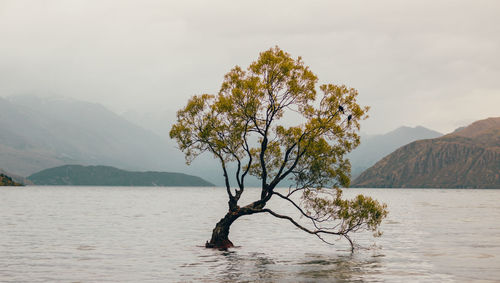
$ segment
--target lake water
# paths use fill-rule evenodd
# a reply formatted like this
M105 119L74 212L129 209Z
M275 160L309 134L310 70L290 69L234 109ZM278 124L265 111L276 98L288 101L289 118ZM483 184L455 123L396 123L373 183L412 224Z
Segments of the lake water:
M353 238L361 247L351 254L347 241L340 240L333 246L326 245L315 237L298 230L288 222L265 215L254 215L241 218L232 226L230 238L238 247L225 252L202 248L215 224L223 215L227 208L226 194L223 188L53 187L1 187L0 192L0 282L500 282L500 190L378 189L345 189L346 197L362 193L387 203L390 213L381 228L384 233L380 238L373 238L370 233L353 234ZM269 206L282 213L291 210L286 204L277 200ZM248 200L259 193L249 189Z

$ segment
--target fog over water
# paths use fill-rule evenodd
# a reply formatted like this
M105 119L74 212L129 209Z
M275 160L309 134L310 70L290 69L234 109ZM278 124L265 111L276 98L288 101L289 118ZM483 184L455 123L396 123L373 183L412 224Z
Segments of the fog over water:
M217 92L224 74L235 65L247 66L262 51L276 45L296 56L301 56L323 82L332 82L357 88L360 92L359 103L373 107L363 130L369 133L384 133L403 125L412 126L421 125L445 133L476 120L498 115L500 100L500 59L497 54L500 49L500 2L494 0L474 1L410 1L388 0L372 2L362 1L173 1L67 1L55 0L41 1L5 0L0 2L0 97L29 93L44 96L60 95L103 104L118 113L125 113L146 124L164 123L167 129L175 114L191 95Z

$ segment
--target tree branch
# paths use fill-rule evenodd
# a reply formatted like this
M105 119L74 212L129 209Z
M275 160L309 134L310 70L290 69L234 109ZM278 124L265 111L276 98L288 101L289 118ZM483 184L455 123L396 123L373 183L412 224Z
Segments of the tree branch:
M248 172L249 172L252 162L252 157L248 143L247 137L248 129L248 122L247 120L245 127L245 129L243 137L244 141L244 145L243 147L247 154L249 158L249 160L246 168L244 172L241 177L241 181L243 186L242 191L244 187L244 179Z
M305 213L300 206L297 205L294 201L287 197L277 192L274 192L272 193L286 200L292 204L302 215L309 219L313 221L313 223L314 224L315 224L314 222L317 221L315 218Z
M271 210L266 208L261 210L262 212L266 212L274 216L275 217L282 219L286 219L298 228L310 234L315 235L322 240L326 242L321 236L320 234L326 234L331 235L342 236L348 240L351 245L351 251L355 250L354 249L354 245L351 239L347 236L347 232L343 233L344 232L337 232L321 230L322 229L314 230L310 230L296 222L293 218L290 217L285 215L281 215Z
M234 197L230 189L229 177L228 176L227 170L225 164L225 162L221 154L216 151L210 143L208 143L208 145L211 151L220 159L222 168L223 168L223 173L225 180L226 189L229 199L229 207L231 211L234 207L234 205L236 205Z

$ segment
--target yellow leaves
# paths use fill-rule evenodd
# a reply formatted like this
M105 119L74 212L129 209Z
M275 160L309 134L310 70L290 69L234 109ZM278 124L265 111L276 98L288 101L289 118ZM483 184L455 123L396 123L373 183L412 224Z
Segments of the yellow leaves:
M318 220L325 219L329 219L338 220L340 224L338 231L342 234L361 229L367 229L375 232L375 236L382 234L377 230L382 220L386 217L388 213L386 204L382 204L370 197L362 195L358 195L352 199L342 199L342 190L337 188L334 196L322 194L316 190L304 190L302 196L303 204L310 213L314 217Z
M264 52L260 53L259 59L251 64L248 69L250 77L258 78L260 82L260 87L267 92L273 94L277 99L284 101L281 96L286 93L288 97L293 98L298 103L302 103L313 100L315 96L315 85L317 81L317 77L305 66L300 58L295 60L287 53L277 47L274 47Z
M213 106L215 111L221 113L229 113L233 111L234 109L234 104L232 100L228 97L222 96L224 95L219 95L218 98L217 102L216 100Z
M330 186L334 188L349 186L350 163L343 156L359 144L359 122L367 117L368 107L361 107L357 102L358 91L343 85L325 84L320 86L320 97L316 99L317 76L305 65L299 56L296 60L277 46L259 54L259 58L245 70L237 65L227 73L217 96L206 94L192 97L184 108L177 112L177 121L171 128L170 137L176 140L188 163L201 153L209 151L219 159L225 171L227 162L237 161L237 182L241 186L246 172L265 181L263 185L263 195L272 196L271 192L278 183L286 178L295 180L296 191L303 190L302 200L306 210L315 220L339 220L339 233L343 235L358 229L369 229L375 231L387 213L386 206L368 197L360 195L351 200L342 199L342 191L338 188L331 197L326 197L322 188ZM300 122L292 125L286 113L296 113ZM228 174L225 181L229 184Z
M186 107L178 112L178 115L183 115L184 112L188 115L192 116L202 111L203 111L207 104L208 100L212 99L215 97L213 95L205 94L204 94L200 96L193 96L188 102Z
M265 170L269 177L276 177L280 170L293 174L298 184L318 186L333 183L343 186L349 184L349 162L343 159L343 155L359 144L359 121L365 117L367 108L360 107L356 100L358 94L356 90L343 85L325 84L320 86L322 97L316 101L316 85L318 78L304 63L300 57L295 59L277 46L260 53L259 58L246 69L236 66L227 73L217 96L206 94L192 97L184 108L177 113L177 121L172 127L170 134L171 138L176 139L181 149L192 158L205 151L209 151L226 160L252 157L254 162L250 172L260 178ZM291 125L284 119L286 112L295 111L302 121L298 124ZM263 153L266 171L260 162L260 152ZM270 142L262 149L264 137Z

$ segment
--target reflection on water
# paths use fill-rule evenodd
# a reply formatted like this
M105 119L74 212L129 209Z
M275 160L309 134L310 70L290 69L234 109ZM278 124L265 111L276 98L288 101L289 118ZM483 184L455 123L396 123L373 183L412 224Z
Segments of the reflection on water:
M225 191L217 188L112 188L60 187L0 188L0 282L249 282L466 282L473 281L496 282L500 275L500 201L500 191L486 190L347 190L346 196L362 193L369 194L388 204L390 215L382 226L383 236L374 240L369 233L354 235L355 241L362 247L350 254L349 244L339 239L334 246L326 245L285 222L266 215L251 216L239 219L231 229L231 239L238 247L225 252L202 248L209 236L213 226L226 210ZM279 203L271 203L272 208L286 213L290 208Z

